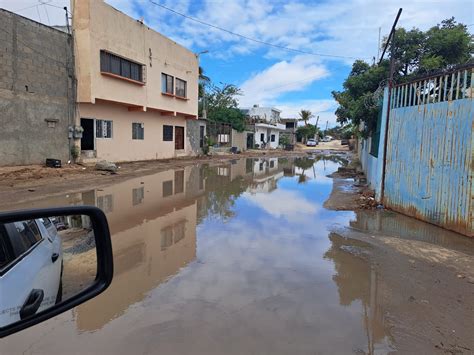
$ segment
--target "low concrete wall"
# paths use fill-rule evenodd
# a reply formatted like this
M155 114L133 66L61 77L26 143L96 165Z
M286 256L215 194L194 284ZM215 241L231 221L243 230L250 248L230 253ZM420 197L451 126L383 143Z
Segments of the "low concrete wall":
M247 150L247 135L248 133L252 133L254 132L242 131L244 132L239 132L233 129L232 130L232 135L231 139L232 145L233 147L237 147L240 151L244 151Z
M12 165L43 164L46 158L62 159L63 163L69 159L68 127L74 123L75 87L73 76L73 49L71 36L65 33L7 11L0 8L0 165Z

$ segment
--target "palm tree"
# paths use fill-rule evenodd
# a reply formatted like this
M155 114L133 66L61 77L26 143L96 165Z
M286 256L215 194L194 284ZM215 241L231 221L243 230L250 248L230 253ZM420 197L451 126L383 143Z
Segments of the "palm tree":
M299 114L300 116L300 121L304 121L306 127L308 125L308 121L314 116L310 110L306 110L302 109Z
M199 89L198 94L199 92L199 97L203 97L205 92L205 86L212 81L211 80L208 76L207 77L204 73L204 69L200 66L199 67Z

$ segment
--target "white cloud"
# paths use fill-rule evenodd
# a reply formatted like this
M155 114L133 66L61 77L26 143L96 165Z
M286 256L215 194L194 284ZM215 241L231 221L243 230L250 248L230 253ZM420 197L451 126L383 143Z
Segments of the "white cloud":
M299 117L298 113L303 109L310 110L314 116L310 121L310 123L315 124L318 116L319 116L319 121L318 126L324 129L327 121L329 127L337 126L336 117L334 113L338 105L336 101L331 99L315 99L313 100L296 100L289 102L273 102L271 106L275 106L282 111L281 116L284 117Z
M242 198L256 205L274 217L278 218L283 217L290 221L296 218L300 219L304 219L317 212L320 206L313 202L308 201L307 199L299 194L295 191L279 189L270 193L262 193L252 194L247 192L242 195Z
M325 67L318 60L313 57L307 56L297 56L289 61L281 61L260 72L255 74L241 85L244 96L239 101L242 106L250 106L254 104L264 104L267 102L272 101L283 93L295 91L301 91L314 81L328 76L329 74Z

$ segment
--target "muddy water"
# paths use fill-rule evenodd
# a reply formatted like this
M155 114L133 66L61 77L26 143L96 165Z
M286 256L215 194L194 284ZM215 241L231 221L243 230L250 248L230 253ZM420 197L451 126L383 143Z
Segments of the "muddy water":
M241 159L216 168L199 165L129 180L106 188L61 196L15 207L37 207L70 204L94 204L106 212L112 234L115 269L113 284L102 295L49 321L1 341L1 353L64 354L68 353L129 354L305 354L388 353L396 349L387 323L378 288L382 278L367 260L368 245L362 242L350 242L332 231L342 228L370 229L377 217L365 214L329 211L322 207L332 189L332 179L325 177L339 167L338 160L280 159Z

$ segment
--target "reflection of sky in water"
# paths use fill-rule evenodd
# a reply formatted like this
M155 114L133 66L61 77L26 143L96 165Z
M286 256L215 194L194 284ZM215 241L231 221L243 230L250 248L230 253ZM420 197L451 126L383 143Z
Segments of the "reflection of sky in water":
M274 174L261 175L229 207L233 213L230 218L216 218L215 213L205 214L196 228L197 253L176 267L169 259L174 248L160 254L153 249L159 247L159 235L151 234L143 237L148 262L157 263L150 269L139 268L145 263L130 266L116 278L103 301L115 312L113 317L102 324L92 332L82 333L72 330L67 344L81 345L84 352L155 353L243 354L334 353L352 353L357 349L368 350L367 339L371 332L372 345L377 342L383 354L389 347L382 322L375 315L368 324L363 316L368 304L367 293L378 284L371 281L370 268L366 262L340 249L341 240L330 236L330 228L335 225L347 226L354 217L354 212L339 212L326 210L322 206L332 191L332 179L325 177L337 169L338 163L320 161L308 169L295 168L296 176L286 177L276 168ZM125 271L137 269L134 277L148 281L131 298L133 302L117 313L112 305L125 297L126 290L111 294L115 286L129 287L133 283ZM226 197L225 191L239 191L238 179L231 181L217 176L207 182L215 195L211 198ZM96 309L82 316L92 318L105 306L99 301L101 296L96 301ZM161 217L164 222L185 209L181 208L170 209L170 214ZM131 252L125 245L122 249L124 260L130 261ZM154 269L156 275L170 275L165 281L149 276ZM84 312L94 301L77 309ZM189 236L175 244L190 243ZM342 294L350 301L341 303ZM194 202L186 208L193 212ZM49 344L45 349L53 349L56 345ZM306 178L302 184L301 176L304 172ZM279 179L271 184L276 175Z

